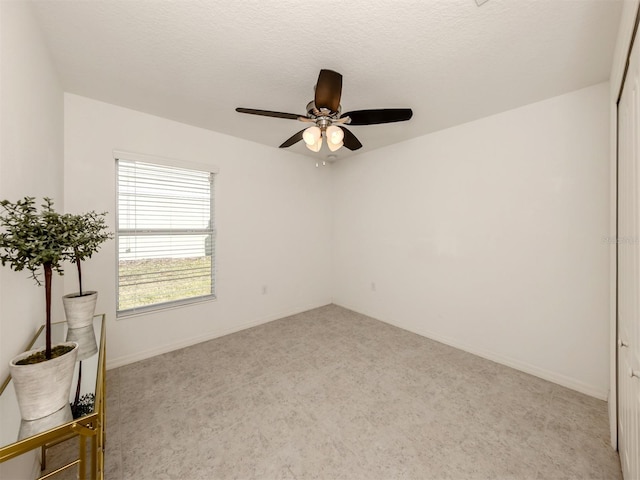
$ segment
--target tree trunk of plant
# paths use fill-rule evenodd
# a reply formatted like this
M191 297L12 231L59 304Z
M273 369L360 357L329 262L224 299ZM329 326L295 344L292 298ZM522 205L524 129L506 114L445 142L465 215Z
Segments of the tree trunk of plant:
M82 282L81 265L81 261L80 261L78 252L76 249L75 254L75 258L76 258L75 262L77 267L78 274L79 288L79 294L80 298L82 295Z
M52 266L50 262L44 264L45 284L46 306L46 344L45 355L46 359L51 359L52 355L51 350L51 294L52 272Z

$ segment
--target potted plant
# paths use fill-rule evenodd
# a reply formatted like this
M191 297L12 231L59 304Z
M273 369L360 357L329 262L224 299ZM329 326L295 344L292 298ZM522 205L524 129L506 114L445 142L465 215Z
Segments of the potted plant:
M51 286L53 272L64 274L61 265L68 247L67 241L68 235L67 227L60 214L54 211L52 199L45 198L40 211L36 208L34 197L26 197L14 203L4 200L0 204L4 211L0 216L0 259L3 266L7 264L15 271L28 270L37 284L43 285L39 277L41 268L44 273L44 280L46 304L46 319L45 348L20 354L10 362L10 370L23 419L32 420L43 417L55 412L67 404L78 348L77 342L68 342L51 347Z
M66 257L76 265L78 275L79 291L62 297L66 318L70 328L81 328L91 324L95 310L97 295L97 291L83 291L81 265L84 260L91 258L92 254L98 251L102 243L114 236L106 230L105 213L98 213L93 211L78 215L64 215L63 220L67 227L68 237L68 249Z

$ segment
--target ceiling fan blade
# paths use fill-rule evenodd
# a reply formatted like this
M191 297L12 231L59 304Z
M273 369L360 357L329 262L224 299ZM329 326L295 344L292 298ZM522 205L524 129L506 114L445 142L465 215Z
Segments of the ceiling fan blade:
M243 108L236 108L236 112L243 113L263 116L272 117L296 120L300 117L305 117L305 115L301 115L286 113L272 111L262 110Z
M359 149L363 146L353 133L344 127L343 126L339 126L344 132L343 143L346 148L353 151Z
M370 110L361 110L344 113L341 118L347 117L347 116L351 118L349 125L365 125L380 124L404 121L411 119L413 113L411 109L374 109Z
M295 134L291 137L281 144L279 148L286 148L291 146L303 139L303 134L306 129L303 129Z
M320 71L315 91L315 97L314 101L315 105L318 109L322 108L326 108L334 112L338 111L340 104L342 85L342 75L332 70L323 70Z

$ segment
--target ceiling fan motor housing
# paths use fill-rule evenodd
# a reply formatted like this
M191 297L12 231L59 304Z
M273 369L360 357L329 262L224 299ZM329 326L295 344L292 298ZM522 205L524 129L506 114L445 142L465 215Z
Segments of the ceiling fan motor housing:
M335 118L339 117L341 110L341 105L339 105L337 111L332 112L330 109L323 107L317 108L313 100L308 103L306 108L307 112L310 117L317 117L326 116Z
M339 119L339 117L341 110L341 106L339 106L337 111L333 112L326 108L317 108L314 101L308 103L306 110L308 117L314 121L319 128L323 131L335 121Z

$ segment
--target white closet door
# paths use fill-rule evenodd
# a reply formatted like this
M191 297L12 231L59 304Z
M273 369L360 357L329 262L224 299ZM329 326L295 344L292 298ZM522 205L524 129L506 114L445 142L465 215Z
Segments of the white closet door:
M631 54L629 68L618 107L618 436L620 456L624 478L628 480L640 480L640 229L640 207L639 202L640 170L639 166L640 142L640 38L637 38Z

